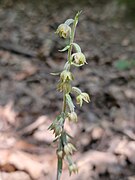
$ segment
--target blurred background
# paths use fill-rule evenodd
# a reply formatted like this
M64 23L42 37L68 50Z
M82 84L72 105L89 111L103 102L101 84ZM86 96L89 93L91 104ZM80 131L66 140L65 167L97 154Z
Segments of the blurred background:
M56 91L56 85L59 77L50 75L51 72L57 72L61 71L65 62L66 53L59 53L58 50L63 48L66 43L55 34L57 27L67 19L75 16L76 12L82 10L75 38L75 41L79 44L87 59L88 65L73 70L76 80L74 85L79 87L91 95L91 104L85 104L82 108L76 107L79 119L78 124L66 124L66 131L74 137L73 142L76 146L78 150L72 158L78 163L79 169L79 173L70 177L68 174L67 164L64 164L62 179L71 180L135 180L135 0L129 0L56 0L1 0L0 3L0 180L55 180L57 159L55 152L57 145L52 142L54 138L51 132L47 130L48 127L61 110L62 102L62 94Z

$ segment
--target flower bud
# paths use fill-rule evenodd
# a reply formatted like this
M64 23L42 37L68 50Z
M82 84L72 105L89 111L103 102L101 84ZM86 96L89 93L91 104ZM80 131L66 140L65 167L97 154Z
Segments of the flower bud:
M73 173L78 173L78 168L76 164L74 163L70 165L69 166L69 171L70 175Z
M48 129L54 132L52 133L55 134L55 137L59 136L62 132L63 128L62 130L61 118L60 121L56 121L56 120L50 125Z
M64 156L64 152L61 150L57 150L57 153L58 157L63 158Z
M61 72L60 77L61 81L65 83L66 82L73 80L73 76L71 72L66 70L65 70Z
M53 130L54 130L53 134L54 132L56 138L58 136L62 133L62 126L58 125L57 124Z
M69 143L67 143L64 147L64 151L66 155L69 155L74 153L72 152L77 150L76 149L73 144Z
M71 92L71 84L67 83L59 82L57 86L57 90L61 92L64 91L67 93Z
M57 35L58 33L60 37L66 38L70 36L71 32L71 30L70 26L69 26L66 24L60 24L57 29L56 31Z
M77 122L77 114L74 112L70 112L72 113L68 113L68 117L69 121Z
M72 56L73 62L77 64L78 65L84 65L86 62L87 64L85 56L83 53L79 52L76 53L72 54Z

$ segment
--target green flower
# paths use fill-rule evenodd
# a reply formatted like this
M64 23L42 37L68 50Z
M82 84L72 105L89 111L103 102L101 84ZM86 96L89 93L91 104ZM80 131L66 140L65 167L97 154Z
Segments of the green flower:
M57 90L61 92L64 91L67 93L71 92L71 84L67 83L59 82L57 86Z
M63 83L73 80L73 76L71 72L66 70L65 70L61 72L60 77L61 82L65 82Z
M52 130L55 135L56 138L57 136L61 135L61 134L63 130L62 126L63 124L63 118L62 118L59 116L58 116L49 127L50 128L48 128L51 132Z
M77 150L76 149L73 144L69 143L68 142L65 146L64 144L64 151L66 155L69 155L74 153L72 152Z
M72 113L68 113L68 117L69 121L77 122L77 114L74 112L70 112Z
M60 37L66 38L70 36L71 32L71 30L70 26L69 26L66 24L60 24L57 29L56 31L57 35L58 33Z
M75 64L80 65L84 65L86 63L87 65L86 59L84 54L80 52L78 52L73 54L72 55L72 59Z
M86 93L82 93L76 97L77 104L81 105L79 106L81 107L83 103L83 101L87 102L88 104L90 102L90 98L88 94Z
M52 123L52 125L48 128L51 130L53 130L53 135L54 133L56 138L58 136L61 135L62 131L62 126L60 124L56 124Z
M78 168L76 164L74 163L70 165L69 166L69 171L70 175L73 173L78 173Z

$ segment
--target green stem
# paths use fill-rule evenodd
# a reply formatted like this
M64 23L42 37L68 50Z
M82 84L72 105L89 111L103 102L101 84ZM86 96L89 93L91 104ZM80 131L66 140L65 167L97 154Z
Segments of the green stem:
M68 50L68 61L71 65L71 58L72 48L72 44L74 41L75 32L78 21L79 12L75 17L73 25L71 32L70 43L70 48ZM59 157L58 156L57 169L57 180L60 180L62 172L63 159ZM62 111L65 115L66 109L66 92L63 92L63 104ZM62 133L60 138L59 145L60 147L62 143L61 141ZM63 133L64 131L64 125L65 119L63 122ZM70 70L70 67L69 68Z
M70 48L68 50L68 61L71 65L71 58L72 48L72 44L74 41L75 32L78 21L78 15L79 15L78 13L75 17L73 25L71 32L70 42L69 46L70 44Z
M57 180L60 180L62 172L62 167L63 163L62 158L58 157L58 161L57 170Z
M59 157L58 156L57 169L57 180L60 180L62 172L63 159ZM62 111L65 115L66 109L66 95L64 91L63 94L63 104ZM62 135L63 135L62 133L60 139L59 144L59 148L62 144L61 139L62 141ZM65 120L64 119L63 126L63 132L64 130L64 124Z
M67 93L63 92L63 104L62 111L65 115L66 109L66 94Z

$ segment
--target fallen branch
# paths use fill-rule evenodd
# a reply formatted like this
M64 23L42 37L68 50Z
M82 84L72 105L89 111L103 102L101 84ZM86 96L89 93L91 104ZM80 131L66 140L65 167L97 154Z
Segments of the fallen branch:
M13 53L22 55L28 57L32 57L30 58L35 57L37 56L37 54L35 51L29 50L27 49L29 48L25 48L17 44L4 41L0 41L0 49L1 49L12 52Z

